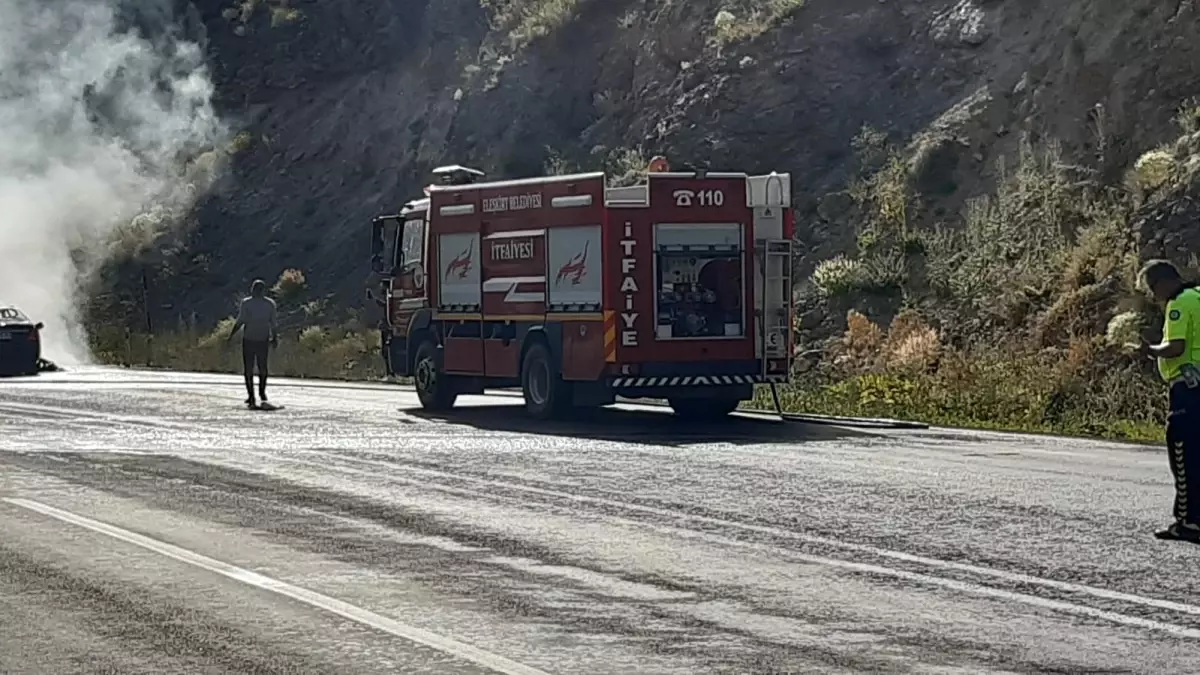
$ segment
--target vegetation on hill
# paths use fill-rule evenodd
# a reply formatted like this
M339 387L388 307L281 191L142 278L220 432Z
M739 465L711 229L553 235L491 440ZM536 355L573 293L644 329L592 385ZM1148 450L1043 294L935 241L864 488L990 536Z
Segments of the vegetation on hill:
M1166 393L1151 362L1130 355L1124 345L1108 336L1115 316L1142 329L1140 337L1157 342L1162 315L1136 284L1141 261L1166 251L1147 251L1134 223L1174 209L1200 177L1200 109L1190 100L1178 110L1179 139L1143 153L1115 185L1105 185L1093 169L1066 161L1057 143L1023 144L1015 167L999 166L995 193L967 201L960 221L920 227L921 196L912 192L911 158L865 143L866 150L883 151L882 167L859 178L850 191L860 209L856 250L821 261L800 289L801 375L784 400L789 407L843 415L898 416L945 424L1098 435L1139 440L1162 440ZM1190 253L1184 268L1197 275L1200 265ZM831 326L843 333L830 337Z
M154 327L155 362L175 366L231 369L239 365L213 346L236 293L254 276L281 277L275 293L290 317L283 352L293 373L377 377L373 325L363 320L366 222L417 192L431 166L451 161L478 165L501 177L604 167L620 182L633 180L653 153L720 168L793 172L799 223L797 382L782 397L792 410L918 418L936 423L1158 439L1165 393L1152 368L1104 338L1114 315L1130 316L1152 340L1160 318L1134 283L1140 262L1164 255L1197 271L1194 197L1200 192L1200 108L1193 99L1195 9L1139 1L1077 0L1039 5L964 1L879 3L872 0L465 0L369 0L354 9L298 0L249 0L212 11L207 0L195 0L208 27L221 104L246 128L219 157L230 165L223 182L192 215L193 226L147 254L119 261L107 270L90 307L98 353L115 360L145 361L145 324Z

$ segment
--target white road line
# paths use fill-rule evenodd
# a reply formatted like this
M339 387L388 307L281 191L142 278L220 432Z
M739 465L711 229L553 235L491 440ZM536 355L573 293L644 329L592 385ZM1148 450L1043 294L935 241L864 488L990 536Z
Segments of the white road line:
M51 406L28 403L19 403L6 401L0 404L0 410L10 410L16 412L33 412L53 414L64 414L76 417L80 417L109 422L130 424L193 432L213 431L193 422L177 422L156 417L125 415L95 411L73 409L62 406Z
M359 623L404 639L422 644L505 675L550 675L545 672L420 628L408 625L337 599L210 558L183 548L32 500L17 498L3 498L4 502L91 530L249 585L279 594L341 616Z
M568 500L613 507L630 511L758 533L819 545L853 551L929 567L952 570L1000 579L1010 582L1040 586L1068 592L1193 615L1200 616L1200 606L1125 593L1087 585L1061 581L963 563L954 562L792 531L776 527L759 525L659 508L605 498L587 496L424 468L397 462L389 462L344 456L324 451L299 451L304 453L330 457L339 462L353 462L384 468L401 469L406 473L414 473Z
M220 434L221 430L190 422L178 422L150 416L140 416L84 410L74 410L62 407L28 403L16 403L2 402L0 406L0 414L9 408L13 412L33 412L59 416L66 424L85 425L78 420L81 418L109 423L187 431L194 434ZM796 460L811 463L852 468L858 467L861 463L853 460L811 455L799 455L790 458ZM935 471L899 466L889 467L890 472L925 476L936 475ZM5 449L21 449L20 443L10 441ZM649 454L644 451L635 449L628 451L642 454ZM770 453L761 453L766 457Z
M717 534L668 525L657 524L604 513L605 520L641 528L648 528L687 538L698 538L732 547L765 550L778 554L781 550L787 559L878 576L884 576L957 591L962 593L999 599L1075 615L1101 619L1115 624L1157 631L1184 638L1200 639L1200 629L1100 609L1081 604L995 588L978 583L947 578L868 563L863 563L802 553L758 543L739 540ZM388 476L389 481L460 496L477 497L478 493L466 489L425 482L416 479ZM332 467L302 460L286 460L310 465L327 471L332 470L360 474L365 472L344 467Z
M83 377L6 382L2 385L37 386L50 389L60 385L92 385L106 388L127 389L139 386L168 386L182 389L195 388L200 389L226 385L241 386L241 378L235 375L215 373L195 373L132 368L103 368L82 373ZM1127 465L1128 459L1124 456L1131 452L1145 454L1146 444L1094 440L1089 442L1107 453L1120 453L1120 457L1103 457L1092 451L1062 450L1028 446L1029 441L1044 443L1049 439L1044 436L1023 435L1016 433L931 426L925 430L917 430L917 435L906 434L902 437L912 441L921 438L920 434L952 433L977 440L1007 443L1025 443L1020 452L1023 456L1040 455L1057 458L1069 457L1103 461L1109 464ZM412 385L379 383L367 381L349 382L280 378L272 380L272 386L316 390L352 390L377 393L395 392L414 393ZM664 413L664 407L629 401L620 401L613 407L620 410ZM932 452L952 454L962 457L961 446L923 443L921 449ZM854 430L858 433L884 438L896 438L896 429L861 427ZM471 397L509 399L521 397L518 391L494 390ZM741 410L739 415L754 419L777 419L772 412L764 410ZM101 379L107 373L120 373L127 379ZM921 473L910 469L907 473ZM76 386L69 386L64 388L71 390Z
M588 496L424 468L400 462L388 462L343 456L333 452L301 449L300 453L332 458L338 462L351 462L453 480L585 503L597 504L662 517L667 517L750 532L867 554L939 569L951 570L1062 591L1186 614L1200 617L1200 606L1126 593L1088 585L1062 581L964 563L960 563L796 532L776 527L752 524L599 497ZM78 414L116 421L124 419L153 424L156 418L127 416L79 410ZM199 431L205 429L196 423L179 423L160 420L163 426ZM239 450L242 454L252 454L283 461L305 462L261 451ZM22 404L32 409L53 410L52 406Z
M1051 599L1023 593L1003 590L980 584L902 570L879 565L849 561L795 552L786 552L788 557L805 562L864 573L890 577L949 589L968 594L989 597L1011 602L1015 602L1065 613L1105 620L1116 624L1158 631L1180 637L1200 639L1200 629L1103 610L1067 601ZM750 543L706 533L700 534L707 539L739 547L764 548L761 544ZM651 524L651 528L681 531L688 534L696 534L691 530ZM631 523L646 525L638 521L626 520Z

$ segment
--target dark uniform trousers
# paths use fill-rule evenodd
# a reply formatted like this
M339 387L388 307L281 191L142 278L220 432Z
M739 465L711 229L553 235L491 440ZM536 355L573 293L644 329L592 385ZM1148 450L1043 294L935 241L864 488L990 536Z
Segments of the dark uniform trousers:
M250 398L254 398L253 377L256 365L259 377L259 395L265 398L265 393L268 374L268 360L270 343L266 341L243 340L242 349L245 385Z
M1169 392L1169 410L1166 432L1170 467L1174 477L1176 497L1174 507L1174 515L1177 521L1187 521L1194 524L1200 524L1200 387L1190 388L1182 381L1171 385Z
M378 327L380 333L381 349L381 355L385 368L385 374L390 377L394 375L394 371L391 363L390 352L390 341L392 338L392 333L390 325L381 321Z

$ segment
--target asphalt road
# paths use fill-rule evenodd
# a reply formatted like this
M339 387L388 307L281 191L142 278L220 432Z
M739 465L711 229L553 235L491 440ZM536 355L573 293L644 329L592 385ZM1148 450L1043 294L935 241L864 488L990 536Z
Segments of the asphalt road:
M442 421L418 412L413 394L394 386L275 382L276 412L247 412L235 377L84 369L0 382L0 673L209 673L668 674L1084 672L1193 673L1200 671L1200 546L1152 539L1173 500L1165 458L1156 448L957 431L864 431L744 418L728 425L684 426L662 411L625 406L572 425L533 425L509 397L468 397Z

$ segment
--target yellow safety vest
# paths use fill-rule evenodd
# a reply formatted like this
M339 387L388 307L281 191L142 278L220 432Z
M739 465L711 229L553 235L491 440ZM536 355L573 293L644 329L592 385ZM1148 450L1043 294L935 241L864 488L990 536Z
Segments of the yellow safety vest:
M1185 350L1180 356L1168 359L1162 358L1157 359L1159 372L1164 381L1171 382L1180 377L1182 367L1186 364L1200 365L1200 290L1188 287L1183 290L1168 302L1165 313L1163 331L1163 341L1185 340Z

